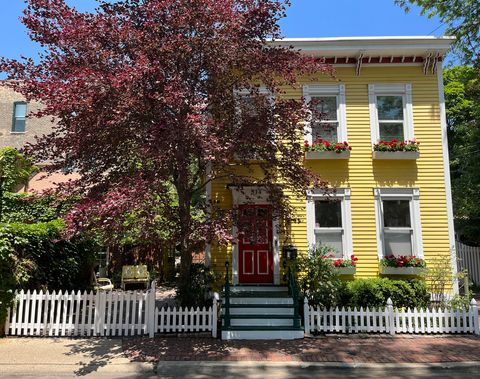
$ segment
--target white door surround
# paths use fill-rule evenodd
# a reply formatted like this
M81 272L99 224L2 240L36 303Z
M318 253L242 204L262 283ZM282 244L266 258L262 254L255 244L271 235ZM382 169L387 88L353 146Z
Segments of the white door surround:
M258 186L229 186L232 193L233 207L237 209L239 205L246 204L270 204L267 191L264 187ZM278 285L280 284L280 263L279 240L279 221L275 216L272 220L272 230L273 266L274 271L273 276L274 280L273 284ZM236 225L233 226L232 257L232 281L233 285L239 285L239 262L238 239L238 229Z

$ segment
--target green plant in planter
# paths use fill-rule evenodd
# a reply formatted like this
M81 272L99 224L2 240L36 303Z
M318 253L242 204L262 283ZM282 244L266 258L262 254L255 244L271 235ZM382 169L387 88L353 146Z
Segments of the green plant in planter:
M413 152L419 151L419 142L414 141L416 140L399 141L395 139L390 140L392 141L385 141L381 140L376 144L374 146L374 151L396 152L397 151L415 151Z
M381 259L380 264L385 267L392 267L396 268L409 267L415 267L426 268L426 262L422 259L415 256L400 256L390 255Z
M337 153L342 153L340 152L352 150L352 147L346 141L342 142L330 142L326 140L320 139L312 142L312 144L305 140L304 143L304 150L308 152L317 151L333 151Z

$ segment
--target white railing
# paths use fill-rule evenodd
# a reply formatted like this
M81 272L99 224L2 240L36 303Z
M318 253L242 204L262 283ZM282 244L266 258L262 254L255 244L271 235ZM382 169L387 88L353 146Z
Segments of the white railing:
M214 337L217 333L217 315L218 307L215 299L213 307L199 309L167 308L158 309L155 305L155 286L153 282L151 289L147 291L133 291L63 292L23 291L17 292L14 305L8 312L5 327L6 333L10 335L25 336L120 336L147 335L153 337L155 333L176 332L211 331Z
M456 249L458 261L458 271L467 270L469 279L478 285L480 285L480 247L475 247L466 245L456 240Z
M457 333L480 334L478 308L473 298L469 309L464 310L444 309L399 309L394 308L391 299L388 299L387 304L384 308L377 309L371 308L334 308L328 309L310 306L305 298L304 307L304 323L306 335L312 332L360 333L385 333L394 334L398 333L421 334L432 334Z

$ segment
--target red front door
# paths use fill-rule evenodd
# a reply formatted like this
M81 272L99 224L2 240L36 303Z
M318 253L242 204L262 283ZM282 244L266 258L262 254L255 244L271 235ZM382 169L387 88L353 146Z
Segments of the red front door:
M272 213L270 205L239 205L238 231L239 249L239 283L273 283L273 262L272 239Z

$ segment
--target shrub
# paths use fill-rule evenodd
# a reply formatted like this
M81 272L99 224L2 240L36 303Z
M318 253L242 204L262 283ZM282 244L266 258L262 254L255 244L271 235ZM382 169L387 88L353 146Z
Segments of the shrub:
M334 306L339 303L345 289L342 282L339 278L333 260L328 258L332 248L325 246L318 246L310 249L308 256L299 257L298 262L299 282L302 296L307 297L312 305L318 305L324 307L329 307Z
M210 295L212 288L212 284L216 281L216 277L213 271L208 267L201 263L196 263L191 265L189 287L186 291L179 292L178 289L176 299L183 306L208 306L212 304L212 299Z
M360 307L382 307L386 305L388 298L391 298L395 307L423 308L429 305L430 298L425 281L415 280L393 280L385 278L372 278L370 279L358 279L348 283L349 291L352 295L348 305Z
M14 299L14 289L24 284L29 278L29 272L33 267L33 263L25 259L20 259L16 256L13 248L9 240L1 237L0 242L0 336L4 334L3 327L7 313L7 309L12 306L12 303Z
M90 284L91 269L94 263L94 252L96 248L95 244L90 241L80 239L68 241L61 237L64 225L62 220L29 224L18 223L6 224L0 224L0 249L6 249L19 261L31 261L28 280L24 282L24 286L31 288L47 288L51 290L67 290L87 288Z

